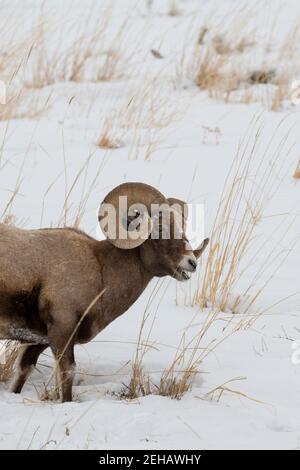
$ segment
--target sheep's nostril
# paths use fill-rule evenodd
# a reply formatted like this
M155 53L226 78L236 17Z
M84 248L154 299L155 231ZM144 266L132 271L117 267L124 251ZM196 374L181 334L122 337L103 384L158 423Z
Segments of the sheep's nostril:
M193 269L195 271L197 267L197 264L195 260L193 259L189 259L189 263Z

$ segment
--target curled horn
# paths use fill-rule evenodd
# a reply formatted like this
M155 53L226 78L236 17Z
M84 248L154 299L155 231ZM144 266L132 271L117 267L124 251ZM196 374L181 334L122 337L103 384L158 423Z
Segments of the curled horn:
M182 217L183 227L185 231L186 227L188 216L188 204L185 202L179 199L175 198L168 198L167 200L170 206L179 213Z
M156 189L149 185L141 183L124 183L111 191L105 198L101 204L98 217L102 231L108 240L115 246L122 249L131 249L140 246L150 235L152 228L152 224L150 216L152 204L161 204L166 202L165 197Z
M170 205L171 206L181 214L183 219L183 226L186 230L186 226L188 217L188 204L185 202L176 198L168 198L168 201ZM193 250L194 255L198 260L202 254L205 250L209 242L209 238L205 238L202 242L197 249Z
M193 251L194 254L197 259L200 258L200 257L206 248L209 242L209 238L207 238L203 240L203 241L197 249Z

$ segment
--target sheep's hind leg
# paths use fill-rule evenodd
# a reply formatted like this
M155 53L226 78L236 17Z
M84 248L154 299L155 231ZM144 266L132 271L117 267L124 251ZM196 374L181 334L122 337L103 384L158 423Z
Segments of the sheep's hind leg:
M44 344L38 344L36 345L24 345L20 347L20 351L18 355L17 361L17 365L14 377L10 386L10 391L13 393L20 393L28 377L32 370L35 366L40 355L48 346Z

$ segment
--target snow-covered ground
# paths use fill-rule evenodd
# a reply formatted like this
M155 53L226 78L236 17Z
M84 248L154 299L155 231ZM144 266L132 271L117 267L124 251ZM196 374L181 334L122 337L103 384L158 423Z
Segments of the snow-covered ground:
M254 169L262 159L269 168L279 147L280 155L273 177L277 190L266 203L263 217L259 222L239 281L232 295L244 293L260 269L256 289L264 288L253 309L262 314L252 326L229 335L202 362L192 389L179 400L153 395L130 401L118 397L129 380L142 317L156 281L151 284L132 308L108 327L91 343L75 348L78 370L73 403L62 404L38 400L54 364L50 353L46 352L19 396L10 394L5 384L0 384L0 449L204 449L273 448L296 449L300 447L300 282L299 211L299 182L293 176L299 157L300 106L286 99L275 113L267 109L266 103L240 103L235 95L227 102L209 97L207 91L201 91L183 71L182 50L191 31L199 32L203 26L217 25L211 34L238 35L255 44L243 53L229 53L225 58L228 64L239 62L244 76L263 65L279 71L294 66L297 81L297 65L293 50L286 48L281 62L276 62L277 50L300 18L300 5L296 0L268 1L244 3L234 0L130 1L117 0L110 2L67 0L63 2L1 1L0 7L11 23L15 16L20 38L33 37L42 17L47 37L46 46L49 62L59 47L67 49L80 30L87 33L96 26L89 20L86 24L84 17L93 7L95 23L109 3L115 4L108 23L102 54L110 49L121 54L112 79L104 81L94 80L94 70L103 67L99 54L86 63L83 76L76 81L63 81L59 73L54 83L27 91L26 107L47 101L46 110L37 116L0 122L0 217L15 190L18 194L6 213L18 226L31 227L72 224L79 211L80 227L95 237L100 236L97 226L98 205L110 189L124 181L142 181L157 187L165 194L205 205L205 235L209 236L227 174L241 142L255 119L252 135L262 127L261 145L256 150ZM185 301L189 293L194 291L196 280L189 286L177 285L174 280L165 279L159 294L150 308L147 330L155 319L149 340L151 344L143 359L144 368L155 382L171 363L183 333L190 324L186 334L194 335L210 313ZM243 311L233 314L228 310L213 323L200 345L204 349L212 339L221 340L243 317ZM22 80L33 83L35 43L22 75ZM105 129L118 149L100 149L96 144ZM257 93L268 93L273 84L258 85ZM246 15L248 21L242 34L237 27ZM265 152L272 135L272 144Z

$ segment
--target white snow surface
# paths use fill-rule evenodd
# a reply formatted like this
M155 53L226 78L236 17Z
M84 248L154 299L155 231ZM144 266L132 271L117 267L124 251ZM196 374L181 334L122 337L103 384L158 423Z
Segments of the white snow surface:
M149 9L146 1L116 0L108 38L126 15L130 16L128 37L124 38L126 61L119 66L126 71L112 80L56 83L34 92L44 100L51 94L50 105L41 116L0 122L0 142L4 141L0 162L0 216L18 182L20 186L11 210L17 225L27 227L54 226L62 222L66 187L70 189L79 171L84 168L68 199L69 210L67 222L71 224L82 194L86 194L91 184L80 227L93 236L100 237L96 222L99 203L110 189L124 181L141 181L155 186L168 196L205 204L205 236L209 236L225 179L240 142L255 117L263 128L264 143L274 134L278 142L290 130L289 143L277 175L279 189L267 203L264 217L256 232L260 250L254 241L248 255L252 261L244 272L234 294L246 289L258 267L279 248L278 267L271 278L268 269L259 278L258 287L266 286L255 308L265 311L251 328L231 334L202 362L192 389L179 400L153 394L130 401L118 397L129 380L143 313L157 280L153 281L136 303L88 344L76 347L77 374L74 389L74 403L40 402L39 394L51 373L54 361L47 350L19 396L10 394L6 384L0 383L0 449L296 449L300 447L300 353L295 342L300 341L299 248L299 182L291 178L299 156L300 106L285 106L278 112L267 111L261 104L226 103L211 98L188 80L177 82L176 65L187 31L192 23L199 20L199 26L214 17L229 19L241 3L234 0L184 0L176 2L178 15L168 16L169 1L154 1ZM183 332L193 322L186 335L194 335L209 313L185 302L186 294L195 288L195 278L190 285L176 285L175 280L165 279L159 294L150 308L150 318L145 337L155 316L150 338L151 345L143 360L145 370L157 383L163 370L170 366ZM105 121L126 108L133 98L143 94L152 79L158 84L149 94L167 115L177 114L167 125L140 129L137 140L135 130L119 122L114 134L123 143L120 148L109 150L97 148L96 143ZM254 38L266 37L274 49L300 14L300 3L294 0L272 1L263 0L249 27L260 33ZM61 25L73 18L78 22L91 5L95 8L104 8L105 2L67 0L63 2L46 2L46 13L54 25ZM30 0L21 3L13 1L3 3L5 10L15 9L24 20L19 27L20 36L27 34L38 16L42 2ZM236 324L243 315L227 310L212 326L200 346L205 347L212 338L221 338L225 320ZM258 46L247 59L245 66L262 62ZM224 391L219 400L208 392L228 382L229 391ZM50 32L49 55L56 46L55 28ZM154 140L154 150L149 159L144 156ZM155 58L150 49L159 50L163 58ZM204 128L219 129L219 138ZM271 159L272 147L268 155L260 154L256 158ZM141 105L145 114L150 103L146 101ZM258 3L248 0L247 7ZM271 20L277 17L276 28Z

